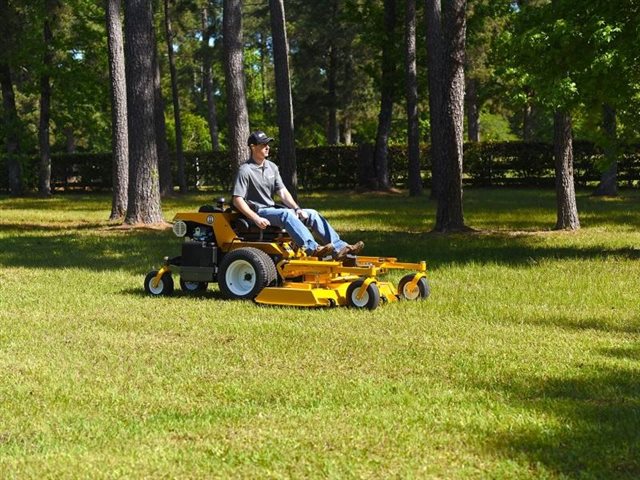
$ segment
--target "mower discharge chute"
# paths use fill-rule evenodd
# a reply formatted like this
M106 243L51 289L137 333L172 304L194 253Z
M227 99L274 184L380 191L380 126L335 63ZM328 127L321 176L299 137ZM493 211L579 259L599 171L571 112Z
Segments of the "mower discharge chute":
M219 199L216 206L202 206L197 213L177 213L173 220L173 232L183 238L182 255L172 258L166 257L162 267L147 274L144 285L146 292L152 295L171 295L174 289L172 273L179 273L181 289L186 292L203 292L211 282L217 282L223 295L232 299L251 299L261 304L307 307L327 307L347 305L358 308L376 309L380 302L393 302L401 299L418 300L428 298L430 290L426 277L426 265L424 261L417 263L402 263L391 257L359 256L350 255L341 261L311 257L295 245L286 231L276 226L261 230L241 215L225 205L225 199ZM397 286L378 278L392 269L413 270L414 272L403 277Z

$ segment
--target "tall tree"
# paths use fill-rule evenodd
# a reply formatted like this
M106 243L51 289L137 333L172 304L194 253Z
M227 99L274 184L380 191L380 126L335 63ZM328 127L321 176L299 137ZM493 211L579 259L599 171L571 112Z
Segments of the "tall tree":
M228 125L232 167L234 169L246 161L248 155L247 142L249 135L249 124L246 100L243 49L242 10L242 0L224 0L223 9L223 43L225 71Z
M10 6L8 0L0 0L0 84L3 101L3 122L5 138L5 151L7 155L9 193L13 196L23 195L22 170L18 155L20 151L20 134L21 128L15 99L14 86L11 72L10 59L11 46L16 44L16 39L14 35L17 19L14 11Z
M51 166L50 143L50 119L51 113L50 109L51 101L51 74L53 67L54 48L53 43L52 23L54 23L58 5L57 0L45 0L45 17L43 27L43 46L44 50L42 67L40 75L40 109L39 132L39 151L40 155L39 176L39 193L43 196L49 196L51 193Z
M112 170L113 187L110 220L115 220L123 218L127 210L128 200L128 142L125 68L124 51L120 5L120 0L106 0L106 20L108 44L109 69L111 88L111 128L113 165Z
M442 30L442 13L440 0L425 0L425 15L427 35L427 52L428 74L430 130L431 182L431 198L436 199L442 186L442 173L444 169L445 159L443 145L444 141L443 136L444 131L441 127L444 120L444 107L443 103L444 95L444 40Z
M277 118L279 130L279 150L278 155L283 181L295 198L297 194L297 174L294 129L294 121L289 64L289 49L286 28L284 4L283 0L269 0L273 46L277 107Z
M580 9L572 2L564 0L553 0L549 3L524 2L514 17L511 47L509 53L511 60L516 63L521 77L526 79L524 91L528 100L530 92L535 92L534 100L548 111L553 112L554 126L554 156L556 168L556 193L557 215L556 229L576 229L580 227L576 205L573 170L572 115L579 102L579 93L582 76L589 68L590 59L586 53L590 48L581 27L589 23L585 18L580 19ZM545 68L541 69L540 64L544 64Z
M474 78L468 78L466 83L465 96L465 104L467 112L467 128L468 140L471 142L480 142L480 113L478 93L479 81Z
M443 97L442 114L439 119L440 123L431 127L442 128L442 146L443 162L440 174L440 184L437 188L437 206L435 231L446 232L467 230L464 221L462 199L463 135L464 113L464 83L466 16L466 0L450 0L445 7L442 26L444 44L442 50L444 55L443 70Z
M20 148L19 136L20 128L10 67L8 63L0 62L0 83L2 91L4 115L3 114L5 133L5 149L7 156L7 160L9 188L10 195L15 196L22 195L23 191L22 178L22 168L18 156ZM3 41L0 48L2 48Z
M165 115L165 103L162 91L162 79L157 42L154 39L153 63L154 81L153 85L154 101L154 116L159 178L160 190L161 198L172 194L174 189L173 175L171 167L171 159L167 137L167 131Z
M212 37L212 30L215 25L215 18L209 19L216 16L209 15L209 2L201 9L202 42L203 82L206 104L207 120L212 147L214 151L220 151L220 146L218 120L217 110L215 101L214 86L212 67L212 58L211 49L209 45Z
M167 46L171 85L175 130L177 171L178 175L178 184L181 193L187 193L187 187L185 173L185 160L183 148L183 138L181 118L180 102L177 81L177 76L174 53L174 47L173 43L174 39L173 31L171 21L171 14L169 8L169 0L164 0L164 12L165 38Z
M416 0L407 0L406 4L405 21L405 71L408 148L409 169L408 173L409 183L409 192L411 196L417 196L422 194L422 181L420 171L419 127L418 120L418 91L416 57Z
M161 210L155 124L154 69L155 46L153 28L153 12L151 0L128 0L125 4L125 58L127 93L129 145L129 200L125 223L130 224L142 223L146 224L159 223L163 221Z
M603 129L605 133L605 157L607 165L602 173L600 182L592 195L599 196L615 196L618 194L617 187L617 169L618 165L617 160L617 131L616 110L610 105L605 103L602 108L603 112Z
M573 165L572 127L571 116L567 110L557 109L554 115L554 151L556 182L557 220L555 229L575 230L580 228L575 193Z
M374 159L378 188L382 190L387 190L391 188L389 177L388 156L388 147L391 127L393 104L394 99L396 62L394 56L393 48L395 44L396 4L395 0L384 0L384 34L385 40L382 53L382 73L381 90L380 111L378 117L378 124L374 154Z

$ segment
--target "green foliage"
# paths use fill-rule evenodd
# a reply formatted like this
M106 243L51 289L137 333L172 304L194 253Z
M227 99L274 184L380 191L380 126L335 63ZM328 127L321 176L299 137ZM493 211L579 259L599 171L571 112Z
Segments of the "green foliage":
M510 478L527 479L606 478L635 479L640 473L636 446L640 443L637 298L640 194L634 191L605 202L578 191L583 229L570 234L548 231L556 216L553 190L465 190L468 223L482 231L466 235L428 234L436 210L432 202L400 195L313 194L300 201L324 212L346 239L365 239L367 254L396 256L409 261L426 260L433 293L428 301L387 304L374 311L278 308L222 299L216 286L196 297L180 293L167 299L145 297L142 287L143 276L165 256L179 253L179 241L170 231L122 229L108 223L109 195L57 195L49 199L0 197L0 366L1 427L0 466L8 478L283 478ZM169 199L163 204L166 218L211 202L221 191Z
M181 115L181 123L183 138L183 147L185 151L201 151L212 150L211 137L209 133L208 126L206 119L198 115L187 112ZM167 115L165 119L167 131L167 137L170 148L175 150L175 123L173 115Z
M640 76L636 54L640 49L640 13L636 0L595 0L583 3L570 0L507 2L468 0L466 77L478 82L478 98L483 114L480 125L485 138L494 141L522 138L522 111L525 106L533 106L533 134L535 141L551 141L551 110L561 105L571 108L578 138L593 141L606 148L601 125L601 104L606 103L616 110L619 139L631 144L640 140ZM335 108L343 142L347 128L354 143L372 143L375 137L379 109L381 52L384 45L382 0L329 1L321 7L305 0L287 0L286 9L297 146L306 147L327 144L329 109ZM103 5L99 2L73 0L58 3L54 20L55 63L50 74L52 81L52 149L65 150L71 133L77 150L98 152L110 149L109 87ZM180 104L185 118L207 118L201 64L206 53L212 60L214 88L220 134L224 139L227 129L221 31L222 0L192 0L170 3ZM11 1L0 22L7 46L0 54L11 66L21 124L21 150L30 153L37 151L39 80L42 69L42 28L46 12L43 2ZM244 2L246 86L251 129L261 128L277 134L273 64L268 7L264 2ZM403 75L403 2L396 1L397 21L393 55L396 62L395 89L396 102L390 142L395 145L406 141ZM428 138L428 96L424 21L418 21L418 79L422 138ZM162 77L161 84L167 113L171 112L171 96L161 2L155 2L156 33ZM194 151L207 148L200 124L194 126ZM335 96L329 96L330 72L335 76ZM211 44L202 45L203 28L211 35ZM201 14L206 6L209 22L203 27ZM418 19L423 19L423 2L418 2ZM511 134L503 119L511 124Z
M494 142L514 141L518 139L516 135L512 133L510 124L504 115L490 112L491 111L482 111L480 115L481 134L483 141Z
M634 66L638 43L637 31L640 26L637 3L629 0L578 2L567 0L555 0L551 2L525 2L511 13L509 27L501 36L495 59L499 67L497 72L504 89L515 105L536 104L551 110L562 108L572 109L574 114L600 111L602 104L606 103L616 109L619 117L624 119L623 131L626 139L637 141L640 124L629 116L629 111L637 111L634 96L640 82L640 76ZM581 133L591 140L598 140L598 133L594 121L577 119L585 125L595 125L591 130Z

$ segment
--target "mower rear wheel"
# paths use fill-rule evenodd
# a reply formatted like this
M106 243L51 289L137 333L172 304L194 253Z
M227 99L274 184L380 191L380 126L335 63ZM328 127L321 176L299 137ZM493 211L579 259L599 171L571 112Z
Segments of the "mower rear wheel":
M377 308L380 302L380 292L378 286L374 283L370 283L360 299L358 296L358 292L365 280L356 280L349 285L346 294L348 305L357 308L366 308L370 310Z
M430 294L430 288L426 278L422 277L420 278L414 288L410 288L410 283L414 277L413 273L403 277L398 284L398 292L401 297L408 300L425 300Z
M148 273L145 279L144 286L146 292L154 296L165 296L172 295L174 290L174 282L171 273L164 273L155 287L153 286L153 282L158 273L159 272L154 270Z
M198 293L206 291L208 286L208 282L186 281L181 278L179 282L181 288L183 292L188 293Z
M276 270L272 260L267 254L260 250L252 247L246 247L233 250L225 255L220 265L218 280L220 289L225 297L235 299L253 299L267 286L276 281Z

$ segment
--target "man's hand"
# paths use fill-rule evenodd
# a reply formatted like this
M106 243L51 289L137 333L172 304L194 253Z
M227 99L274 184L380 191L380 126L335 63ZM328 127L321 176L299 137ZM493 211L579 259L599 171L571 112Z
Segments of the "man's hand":
M258 219L256 219L254 223L261 229L263 230L270 225L270 223L268 219L262 217L258 217Z
M302 209L297 209L297 212L296 212L299 219L304 222L305 221L309 218L309 216L307 212Z

